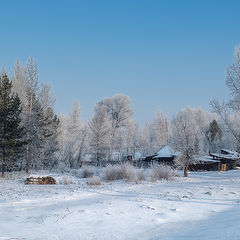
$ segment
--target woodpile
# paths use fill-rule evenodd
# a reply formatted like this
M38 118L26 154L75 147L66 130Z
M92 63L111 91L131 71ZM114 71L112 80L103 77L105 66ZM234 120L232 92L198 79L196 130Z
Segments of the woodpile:
M43 176L41 177L29 177L25 180L25 184L38 184L42 185L47 184L56 184L56 180L52 177L48 176Z

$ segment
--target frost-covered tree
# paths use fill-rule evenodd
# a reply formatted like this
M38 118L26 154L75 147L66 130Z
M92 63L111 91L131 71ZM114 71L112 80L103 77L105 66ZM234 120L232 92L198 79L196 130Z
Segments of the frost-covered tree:
M68 124L69 120L68 116L62 113L61 113L59 117L58 137L59 150L58 157L58 162L59 168L63 170L69 165L67 153L69 152L67 151L68 145Z
M27 88L28 82L27 78L26 71L25 67L21 64L19 60L18 59L14 65L13 71L12 82L13 92L17 93L20 99L22 108L23 108L23 111L25 111L24 107L26 107L26 103L27 93Z
M101 161L106 159L109 146L109 142L111 131L112 124L111 121L108 116L104 106L98 104L96 105L94 114L89 124L90 132L90 139L89 143L90 147L90 150L93 155L93 158L97 163L99 166Z
M99 102L100 103L96 104L104 110L101 110L106 112L111 122L110 139L109 146L109 150L108 159L112 161L113 153L114 149L116 146L117 133L121 133L121 131L117 131L121 128L126 126L127 122L128 119L132 116L133 112L133 111L130 106L131 100L130 98L126 96L121 94L117 94L111 98L106 98Z
M88 148L87 148L89 136L89 126L87 122L85 122L81 124L80 133L78 139L78 146L76 158L77 166L80 167L82 166L82 163L84 160L85 155L87 154Z
M12 170L14 165L19 157L21 157L24 150L23 149L25 143L24 140L24 128L21 124L21 120L20 115L21 111L20 100L18 96L12 92L12 84L5 72L3 72L0 77L0 138L1 139L0 144L1 163L2 177L4 174L5 168L8 170Z
M58 142L58 135L59 119L55 113L54 115L54 110L55 96L52 94L50 85L44 84L40 90L39 95L39 99L42 111L41 125L42 129L42 143L41 145L42 151L41 160L41 168L48 169L50 169L57 166L57 153L59 149Z
M30 58L26 67L25 68L27 82L25 92L26 98L22 100L23 109L23 113L24 117L23 118L24 124L26 128L27 134L27 142L28 142L26 150L26 172L28 173L31 166L35 168L39 165L40 157L42 153L41 149L42 145L41 145L43 140L42 135L43 135L42 122L43 113L41 105L39 99L39 88L38 71L38 67L36 62L31 58Z
M43 119L43 126L42 124L43 130L43 138L42 149L43 149L41 158L41 164L42 168L46 169L50 169L55 168L58 166L58 158L57 154L59 150L58 138L59 130L58 132L59 124L59 119L56 114L54 114L53 110L49 107L45 112L44 110Z
M87 152L87 145L89 128L87 123L83 122L80 117L80 109L79 105L76 100L73 105L72 111L69 117L61 113L60 119L59 132L59 136L60 154L59 159L61 164L61 168L66 167L72 168L76 168L81 167L83 161Z
M157 114L154 119L151 123L147 123L143 128L140 135L140 139L141 152L143 156L149 156L154 154L163 147L167 145L168 145L169 141L168 142L170 135L171 137L171 123L165 115L159 110L158 110Z
M75 101L73 105L72 112L71 112L68 124L68 159L70 168L72 168L76 166L76 160L78 152L79 144L79 140L81 133L80 134L81 127L80 112L80 108L78 102Z
M226 83L230 91L232 98L228 103L224 102L225 101L220 102L216 100L211 101L211 105L214 112L217 113L220 119L224 124L234 139L236 148L237 151L240 152L240 126L239 121L235 121L240 113L240 47L238 46L235 50L235 62L227 69L226 78Z
M172 123L172 133L171 144L174 150L180 153L180 155L177 159L177 163L181 165L184 169L184 176L187 177L188 173L188 169L189 163L194 161L194 160L193 156L200 153L201 149L201 141L200 137L202 133L201 134L201 129L199 125L199 123L196 118L196 111L190 108L186 108L182 110L173 118Z
M143 128L140 132L140 144L141 152L142 156L146 157L147 156L153 155L158 150L155 147L155 136L154 129L152 124L147 123Z
M41 88L39 84L37 63L31 58L30 58L27 65L23 67L18 60L14 66L13 77L13 86L14 92L18 94L21 101L21 105L22 111L21 115L22 119L22 123L26 129L26 140L27 144L26 149L26 162L25 164L26 172L29 172L30 167L35 168L41 168L50 167L51 164L56 165L56 161L55 154L57 150L57 144L56 137L58 125L58 119L54 112L53 107L55 99L50 90L50 86L44 84Z
M155 148L158 150L164 146L168 144L168 140L170 133L170 127L171 127L169 122L166 116L159 110L158 111L158 112L152 124L153 124L153 128L155 133Z
M140 149L140 144L139 142L140 138L139 127L136 121L130 118L126 126L126 128L124 134L124 155L127 156L132 156L134 159L136 154Z
M147 130L148 132L146 133L149 138L149 143L151 147L150 151L151 151L150 155L155 153L160 149L168 144L168 140L170 135L171 127L171 125L166 116L159 110L158 110L157 114L152 123L151 123L147 126Z

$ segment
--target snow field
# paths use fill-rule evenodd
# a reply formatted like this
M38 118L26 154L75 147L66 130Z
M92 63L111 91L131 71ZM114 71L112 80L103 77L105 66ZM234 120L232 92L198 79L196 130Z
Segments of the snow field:
M122 180L110 182L104 181L98 186L87 185L87 179L72 177L72 184L65 184L59 180L63 176L51 174L62 184L52 185L24 185L25 174L10 175L6 178L0 180L0 239L25 239L29 240L52 239L60 240L65 239L73 240L80 239L173 239L181 240L196 239L225 239L238 240L240 235L239 225L240 214L239 210L240 196L240 171L216 172L191 173L189 178L175 178L171 181L161 180L154 182L143 181L139 184Z

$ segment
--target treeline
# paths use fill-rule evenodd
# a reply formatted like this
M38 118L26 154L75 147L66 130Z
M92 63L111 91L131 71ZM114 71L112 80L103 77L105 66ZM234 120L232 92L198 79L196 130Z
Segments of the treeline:
M10 171L14 169L25 169L28 173L30 168L38 169L43 168L47 168L57 166L57 153L59 150L57 136L58 138L59 119L54 112L53 106L55 100L50 91L50 87L44 84L40 86L38 78L38 68L36 63L30 58L27 65L23 67L18 60L14 66L12 79L10 80L3 68L0 79L0 115L1 121L0 131L1 141L0 148L2 160L1 163L2 176L5 170Z
M213 100L211 104L213 112L207 112L201 109L186 107L170 119L159 110L152 122L140 126L133 117L134 112L131 106L131 99L127 96L119 94L109 98L105 98L96 104L92 118L88 121L82 121L81 112L78 102L74 102L70 116L63 114L57 116L54 112L55 98L49 85L40 83L38 77L38 67L35 61L30 57L27 65L23 66L18 60L15 64L10 78L3 69L1 73L0 82L0 147L2 175L4 171L23 170L27 172L31 169L59 169L63 170L81 167L84 161L92 161L99 165L104 161L123 161L127 159L137 159L155 154L160 149L169 144L172 149L180 153L179 163L186 169L194 155L208 154L210 152L217 152L223 147L239 152L240 146L240 116L239 112L240 106L240 60L239 47L235 51L236 61L228 69L226 82L231 91L233 98L230 102L226 103Z

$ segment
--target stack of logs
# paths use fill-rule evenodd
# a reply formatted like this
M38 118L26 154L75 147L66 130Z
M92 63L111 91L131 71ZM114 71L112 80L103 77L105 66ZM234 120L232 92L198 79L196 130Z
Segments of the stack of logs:
M49 176L44 176L42 177L29 177L25 180L25 184L42 184L40 185L45 184L56 184L56 180L53 178Z

